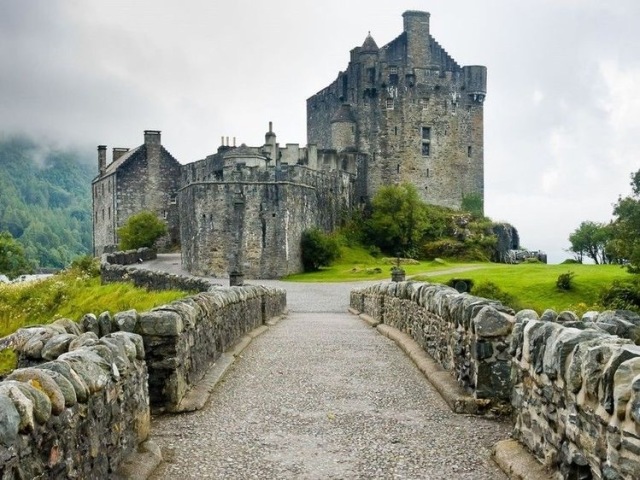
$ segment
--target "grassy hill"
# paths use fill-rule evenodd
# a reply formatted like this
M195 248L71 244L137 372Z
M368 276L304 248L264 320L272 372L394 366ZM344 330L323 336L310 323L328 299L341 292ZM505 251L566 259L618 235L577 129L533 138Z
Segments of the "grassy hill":
M0 136L0 231L8 231L24 246L29 261L36 267L61 268L69 264L75 257L89 253L91 246L91 181L95 173L95 167L86 156L71 150L55 150L24 137L15 136L6 138Z

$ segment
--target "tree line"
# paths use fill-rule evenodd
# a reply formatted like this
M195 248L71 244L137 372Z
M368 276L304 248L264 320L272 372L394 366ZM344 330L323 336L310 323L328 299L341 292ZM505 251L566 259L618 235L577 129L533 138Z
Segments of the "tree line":
M595 264L625 264L633 273L640 273L640 170L631 174L632 195L624 197L620 196L613 209L613 218L609 223L589 221L584 221L569 237L570 246L569 251L574 254L575 260L582 263L585 258L590 258Z

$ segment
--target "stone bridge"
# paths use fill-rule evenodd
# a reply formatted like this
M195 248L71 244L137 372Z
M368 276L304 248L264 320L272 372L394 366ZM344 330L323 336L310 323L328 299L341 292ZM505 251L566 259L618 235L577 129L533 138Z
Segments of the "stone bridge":
M640 349L624 337L635 336L636 317L620 312L604 312L581 320L567 312L545 312L541 319L532 311L514 312L491 300L477 298L440 285L417 283L302 284L270 281L261 286L221 287L206 279L179 277L179 259L167 256L129 267L147 252L134 252L104 259L102 271L104 281L128 280L151 288L188 287L203 292L153 311L88 314L78 323L58 320L52 326L22 330L2 343L18 349L21 367L0 384L0 473L3 478L422 478L432 479L579 478L639 478Z

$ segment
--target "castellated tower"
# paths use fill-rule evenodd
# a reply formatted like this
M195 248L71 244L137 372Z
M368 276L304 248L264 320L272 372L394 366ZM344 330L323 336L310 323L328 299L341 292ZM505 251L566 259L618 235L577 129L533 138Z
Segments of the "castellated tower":
M486 93L486 66L459 66L431 35L429 29L430 16L428 12L408 11L403 14L403 33L380 49L370 34L361 47L353 48L347 69L339 74L334 82L307 100L307 119L308 143L317 145L319 150L352 150L360 153L357 174L361 198L370 198L382 185L407 182L414 184L426 202L460 209L463 198L470 195L483 197L483 104Z

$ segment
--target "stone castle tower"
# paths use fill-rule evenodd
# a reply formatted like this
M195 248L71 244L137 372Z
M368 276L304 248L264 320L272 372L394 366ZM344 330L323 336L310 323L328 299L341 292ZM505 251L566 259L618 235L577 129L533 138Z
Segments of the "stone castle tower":
M463 198L470 195L483 197L483 104L486 93L486 66L459 66L429 33L429 12L408 11L403 14L404 32L381 49L369 34L361 47L353 48L347 69L339 74L334 82L307 100L307 132L309 144L317 144L318 149L334 149L338 152L351 151L366 155L366 160L359 162L357 172L360 197L370 198L381 185L406 182L414 184L424 200L430 203L460 209Z

